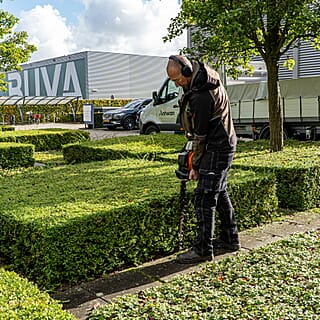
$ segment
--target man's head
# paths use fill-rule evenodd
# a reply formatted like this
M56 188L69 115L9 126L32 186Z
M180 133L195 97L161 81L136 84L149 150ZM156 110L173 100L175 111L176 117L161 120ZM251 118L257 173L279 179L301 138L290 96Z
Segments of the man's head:
M174 81L176 86L180 86L184 88L188 88L191 81L192 75L192 65L190 61L185 57L180 55L173 55L175 56L170 56L169 59L167 66L167 73L169 78L173 81Z

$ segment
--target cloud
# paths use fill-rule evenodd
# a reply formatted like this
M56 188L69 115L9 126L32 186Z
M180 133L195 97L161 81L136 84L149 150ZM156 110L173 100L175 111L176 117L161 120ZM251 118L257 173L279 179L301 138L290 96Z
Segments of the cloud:
M66 19L61 16L58 10L54 9L51 5L46 5L42 6L38 5L29 11L23 11L20 18L18 29L27 31L29 36L29 42L36 45L39 50L32 55L31 60L34 61L67 54L76 49L76 45L72 41L72 30L67 24Z
M78 20L73 24L68 23L67 19L61 16L58 10L49 5L42 6L38 5L30 11L24 11L20 19L19 29L28 31L30 42L38 46L38 52L32 55L32 61L63 55L85 50L91 50L128 53L166 56L177 53L180 48L186 46L186 35L180 37L169 43L163 43L162 37L167 35L167 28L170 23L170 19L176 16L179 10L179 5L177 1L169 0L88 0L82 0L85 9L77 16Z

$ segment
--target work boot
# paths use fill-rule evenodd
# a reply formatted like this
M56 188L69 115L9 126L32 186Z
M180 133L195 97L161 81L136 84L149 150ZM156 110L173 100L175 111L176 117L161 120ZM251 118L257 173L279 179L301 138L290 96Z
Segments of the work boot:
M229 243L224 241L219 238L217 238L213 240L213 250L215 255L216 255L228 252L234 252L240 250L241 247L239 242L233 242Z
M196 253L193 249L190 249L186 252L178 255L176 259L176 262L180 264L195 264L201 262L208 261L212 261L214 257L213 254L202 256Z

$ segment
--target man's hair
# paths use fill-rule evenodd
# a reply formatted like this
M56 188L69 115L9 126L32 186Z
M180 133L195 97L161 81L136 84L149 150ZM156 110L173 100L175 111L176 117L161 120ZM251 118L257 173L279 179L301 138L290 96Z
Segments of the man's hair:
M186 76L188 77L192 75L193 67L192 69L192 64L188 58L184 56L180 55L171 55L169 58L168 64L167 68L169 66L173 66L178 69L181 70L182 75Z

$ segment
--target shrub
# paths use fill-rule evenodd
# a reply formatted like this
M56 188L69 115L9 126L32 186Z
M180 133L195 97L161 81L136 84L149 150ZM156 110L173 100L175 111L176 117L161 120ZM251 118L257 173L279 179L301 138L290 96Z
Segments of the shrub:
M11 126L1 125L0 126L0 131L14 131L15 129L15 128Z
M156 160L163 160L176 161L177 154L182 148L186 141L185 137L181 135L165 134L159 134L155 135L147 135L113 138L82 143L65 145L62 149L64 158L67 163L75 163L121 159L125 157L140 158ZM165 155L172 155L169 157Z
M55 288L63 282L71 283L149 260L160 255L171 253L178 249L179 199L179 182L174 173L176 166L153 161L126 159L114 161L98 162L30 171L17 175L0 177L3 192L0 195L2 207L0 214L0 249L2 254L10 259L16 271L23 273L40 285L49 288ZM230 190L236 211L243 222L239 221L241 227L249 227L265 221L276 209L274 178L247 171L234 171L230 177ZM188 247L194 236L193 208L191 204L188 209L185 229L184 246ZM188 189L189 204L192 202L194 184L190 182ZM257 191L251 195L253 187Z
M287 141L283 151L282 152L270 153L261 143L256 144L256 149L249 154L244 151L237 154L232 167L238 168L262 171L266 171L273 172L277 178L278 188L277 193L280 207L302 210L319 206L320 204L319 192L320 180L320 158L319 143L313 142L305 142ZM251 143L243 148L250 148Z
M31 144L11 143L0 142L0 167L3 169L22 167L26 167L33 166L35 161L34 158L34 145Z
M41 129L37 130L22 130L11 132L0 132L0 142L8 142L29 143L35 145L35 151L61 150L63 144L67 144L73 142L79 142L81 141L90 140L90 136L89 132L78 130L49 129Z
M47 293L42 292L33 284L25 279L22 278L13 272L6 271L0 267L0 318L3 320L26 320L35 319L58 320L76 320L73 316L67 312L62 310L61 305L50 297Z

